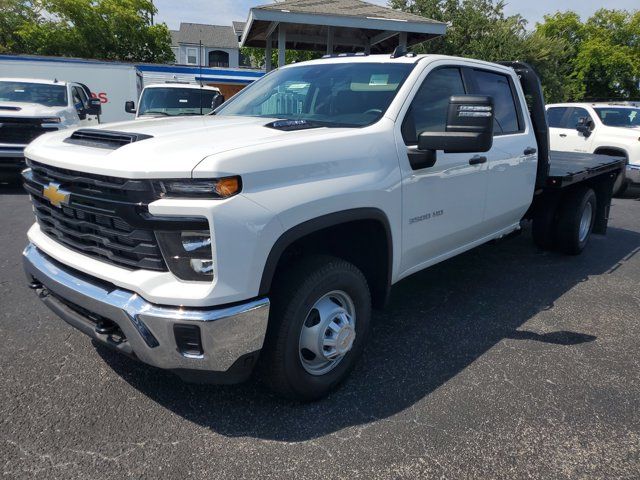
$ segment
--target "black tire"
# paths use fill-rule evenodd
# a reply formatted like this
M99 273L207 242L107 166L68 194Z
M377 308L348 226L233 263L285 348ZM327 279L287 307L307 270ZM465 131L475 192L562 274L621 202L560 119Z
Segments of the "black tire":
M365 277L354 265L335 257L320 255L303 259L292 268L280 275L273 293L268 331L260 361L263 379L272 390L284 397L298 401L312 401L324 397L338 386L349 374L361 355L368 336L371 313L371 296ZM332 370L322 375L313 375L304 368L300 356L300 335L305 321L316 301L326 294L339 289L348 294L353 301L356 316L355 329L356 335L351 349Z
M582 187L567 195L564 199L560 206L559 215L556 227L556 244L559 251L571 255L578 255L583 251L589 240L595 221L596 209L597 205L596 196L593 190L587 187ZM583 214L589 205L591 208L591 215L590 224L585 236L581 239L580 231L580 227Z
M620 174L618 178L614 184L613 191L613 196L616 197L622 197L625 193L629 187L629 183L626 179L624 175L625 174ZM621 178L622 180L619 179Z

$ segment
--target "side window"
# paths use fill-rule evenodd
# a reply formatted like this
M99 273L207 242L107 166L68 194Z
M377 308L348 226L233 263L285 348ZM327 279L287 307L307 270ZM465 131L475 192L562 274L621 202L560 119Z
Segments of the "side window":
M581 120L585 119L587 120L591 120L591 117L586 109L578 107L574 107L572 110L566 123L565 128L571 129L575 129L577 127Z
M445 132L449 100L452 95L465 95L465 89L459 68L448 67L438 69L429 73L413 100L402 124L402 134L406 145L416 145L420 134L426 131Z
M482 70L475 70L474 74L478 89L477 94L493 96L495 107L495 114L494 135L517 133L523 130L520 124L518 113L510 81L508 76Z
M72 95L73 103L76 108L86 108L88 101L85 92L81 88L74 86L72 88Z
M554 128L564 128L562 120L566 113L568 108L566 107L554 107L548 109L547 114L548 126Z

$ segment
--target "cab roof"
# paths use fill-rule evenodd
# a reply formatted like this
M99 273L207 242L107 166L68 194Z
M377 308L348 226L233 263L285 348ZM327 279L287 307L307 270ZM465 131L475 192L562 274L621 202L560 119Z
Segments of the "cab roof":
M144 89L157 88L168 88L183 89L206 90L215 91L220 92L220 89L216 87L205 85L181 83L173 82L168 83L162 83L147 85Z
M66 86L67 84L72 82L61 81L56 79L52 80L48 79L21 78L4 77L0 77L0 82L11 82L9 81L15 82L32 83L36 84L57 85Z

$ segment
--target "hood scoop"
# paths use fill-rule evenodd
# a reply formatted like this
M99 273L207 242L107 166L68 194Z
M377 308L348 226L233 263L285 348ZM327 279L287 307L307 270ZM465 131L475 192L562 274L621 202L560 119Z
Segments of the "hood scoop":
M126 145L154 137L148 135L125 132L91 129L78 129L71 136L64 140L65 143L75 144L89 147L109 149L114 150Z
M23 108L12 106L4 106L0 105L0 111L21 111L22 109Z
M320 125L309 122L305 120L278 120L267 124L266 123L265 127L270 128L277 130L284 131L294 131L310 129L315 128L320 128Z

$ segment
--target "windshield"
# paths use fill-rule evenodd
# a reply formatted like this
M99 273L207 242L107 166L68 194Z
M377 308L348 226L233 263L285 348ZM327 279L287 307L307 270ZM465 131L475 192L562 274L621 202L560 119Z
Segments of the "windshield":
M35 103L50 107L63 107L67 106L67 94L66 87L62 85L57 85L8 81L2 81L0 84L0 101Z
M595 108L597 114L604 124L608 126L621 127L640 127L640 109L634 108L625 108L608 107L604 108Z
M278 70L258 80L216 111L216 115L252 116L283 119L302 120L327 126L358 127L372 124L381 118L414 65L403 63L394 64L386 63L328 63L326 64L302 65Z
M220 94L216 91L203 89L159 88L148 88L143 91L139 109L139 115L160 115L169 116L192 115L202 115L210 113L216 105L214 105L214 99Z

